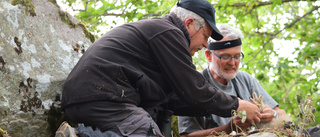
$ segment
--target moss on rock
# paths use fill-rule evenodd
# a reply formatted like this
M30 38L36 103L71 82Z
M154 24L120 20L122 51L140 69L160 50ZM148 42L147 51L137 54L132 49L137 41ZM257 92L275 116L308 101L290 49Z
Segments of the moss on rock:
M67 23L65 24L69 25L70 28L77 28L75 27L80 26L82 28L85 35L92 43L95 41L96 37L89 31L88 30L83 23L79 22L80 23L74 23L70 18L71 15L66 12L60 10L59 13L60 17L62 22Z
M27 16L29 12L31 16L36 16L35 9L34 5L32 4L32 0L13 0L11 4L13 5L17 5L20 4L26 7L26 12Z

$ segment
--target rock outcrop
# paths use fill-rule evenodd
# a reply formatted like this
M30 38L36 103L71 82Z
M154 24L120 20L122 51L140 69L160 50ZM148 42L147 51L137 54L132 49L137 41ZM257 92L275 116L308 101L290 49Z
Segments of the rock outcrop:
M63 118L59 108L62 88L65 79L85 51L91 44L94 40L94 36L90 34L78 20L64 12L62 12L55 2L55 0L1 0L0 5L0 128L7 131L10 136L17 137L37 136L41 137L54 135L53 131L60 125Z

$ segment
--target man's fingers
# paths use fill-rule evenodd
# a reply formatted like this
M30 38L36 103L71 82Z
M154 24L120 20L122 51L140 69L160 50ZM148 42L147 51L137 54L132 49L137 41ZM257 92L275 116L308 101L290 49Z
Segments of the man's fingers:
M259 118L259 120L262 116L261 113L258 113L257 115Z
M261 122L260 121L260 118L258 117L256 118L255 118L254 122L257 123Z
M253 123L259 123L260 121L260 119L262 116L259 111L254 111L250 112L250 113L247 117L248 122L252 124Z
M271 118L273 118L274 114L272 113L262 113L260 118L266 119Z
M274 117L273 114L269 113L264 113L260 115L262 115L262 117L260 119L261 122L267 122L272 121L273 117Z
M257 123L261 122L260 121L260 118L256 117L255 118L250 120L249 118L248 121L248 122L252 124Z

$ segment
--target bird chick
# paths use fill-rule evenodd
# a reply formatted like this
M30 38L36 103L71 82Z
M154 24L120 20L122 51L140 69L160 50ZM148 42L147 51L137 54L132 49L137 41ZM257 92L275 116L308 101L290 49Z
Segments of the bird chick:
M289 115L285 114L281 114L274 118L273 119L272 121L268 122L264 122L256 123L256 127L259 129L264 128L270 128L274 129L277 128L277 129L281 128L285 128L285 127L288 123L292 123L292 119ZM253 92L252 95L253 98L250 98L250 101L254 104L255 104L259 107L261 112L265 108L270 108L269 106L264 104L262 100L263 100L263 96L260 95L259 98L255 92Z

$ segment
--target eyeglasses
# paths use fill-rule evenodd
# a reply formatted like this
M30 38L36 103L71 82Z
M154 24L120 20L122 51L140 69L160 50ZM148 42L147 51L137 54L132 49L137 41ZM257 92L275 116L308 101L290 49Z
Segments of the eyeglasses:
M230 56L221 56L212 51L211 51L213 54L219 58L221 62L226 63L224 62L229 62L233 57L234 59L234 61L237 62L241 62L244 57L244 55L241 51L241 55L235 56L234 57Z

